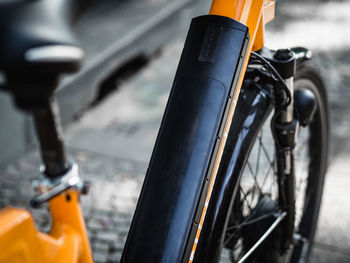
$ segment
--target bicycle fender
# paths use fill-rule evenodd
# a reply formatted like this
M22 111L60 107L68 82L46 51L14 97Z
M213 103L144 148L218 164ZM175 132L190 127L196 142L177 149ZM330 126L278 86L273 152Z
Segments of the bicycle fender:
M206 220L203 225L200 238L197 249L201 251L194 261L202 263L211 262L218 262L222 246L222 241L225 237L226 226L230 216L234 198L235 198L239 185L238 183L243 171L244 166L248 158L258 132L273 109L273 106L270 95L272 93L250 86L243 86L241 90L240 96L232 122L222 159L220 165L217 178L215 182L216 186L212 193L210 204L208 206Z
M232 98L240 76L249 41L248 29L245 25L226 17L208 15L199 17L193 19L190 27L170 94L165 112L142 189L122 257L121 262L153 262L175 262L188 261L197 228L207 192L214 161L218 151L218 146L223 135L223 127L226 122L228 111L232 104Z

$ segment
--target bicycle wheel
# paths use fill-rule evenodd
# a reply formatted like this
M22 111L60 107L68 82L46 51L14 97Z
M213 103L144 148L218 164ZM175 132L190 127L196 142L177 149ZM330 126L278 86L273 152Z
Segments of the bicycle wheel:
M278 204L278 184L275 172L275 145L270 126L270 121L274 111L266 105L272 103L268 90L264 90L250 86L244 86L242 90L233 122L225 152L222 162L221 173L234 173L229 176L220 175L218 185L229 178L232 182L224 184L229 188L234 189L233 197L230 203L209 206L198 248L198 253L195 257L195 262L238 262L243 256L262 236L275 221L277 212L283 210ZM300 128L297 138L295 150L295 189L296 205L294 245L289 251L279 249L280 233L277 228L245 262L269 263L280 262L305 262L310 254L315 232L321 199L327 161L328 139L328 113L327 96L323 82L317 71L308 64L298 65L294 86L296 91L306 89L312 92L316 98L317 108L312 120L308 126ZM219 213L227 213L226 220L221 222L225 226L221 227L214 223ZM223 197L222 190L213 189L213 203ZM215 238L221 243L224 249L214 245L210 245ZM264 97L265 102L254 103L258 96ZM247 111L248 107L253 107L252 111ZM260 113L255 107L261 108ZM249 120L255 122L249 125ZM233 165L237 168L229 167ZM218 239L220 233L222 237Z

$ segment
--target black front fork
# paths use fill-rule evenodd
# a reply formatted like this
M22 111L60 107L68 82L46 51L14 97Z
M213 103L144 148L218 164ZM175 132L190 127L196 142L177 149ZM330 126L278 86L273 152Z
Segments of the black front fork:
M293 243L294 224L295 218L294 167L294 148L296 140L296 135L299 124L294 115L294 101L293 97L294 91L294 77L296 70L296 60L292 51L287 49L282 49L275 51L265 51L263 55L273 65L284 80L291 96L291 101L287 107L283 107L278 103L283 100L283 93L278 89L278 85L275 89L275 114L271 122L271 128L275 138L276 154L276 174L278 179L279 189L279 196L278 198L279 206L282 210L287 212L287 215L281 224L281 237L283 237L281 241L281 250L286 251Z
M282 225L282 237L283 237L281 250L284 250L289 248L293 241L295 214L295 196L294 187L295 183L294 168L294 153L293 151L295 143L295 137L298 126L298 122L294 120L289 123L284 123L277 120L272 127L273 128L276 136L276 172L278 180L279 190L279 206L288 213Z

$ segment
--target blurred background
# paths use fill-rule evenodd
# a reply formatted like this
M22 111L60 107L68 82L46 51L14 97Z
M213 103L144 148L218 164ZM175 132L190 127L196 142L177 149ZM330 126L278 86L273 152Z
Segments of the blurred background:
M95 262L119 262L122 250L167 99L191 18L198 15L208 13L210 0L103 0L94 2L73 28L87 54L82 71L76 75L64 77L56 94L61 110L69 154L79 163L82 177L91 182L92 187L89 195L82 198L82 203L94 254ZM283 1L279 0L277 4L276 17L266 28L266 46L273 48L283 48L295 46L305 46L313 51L315 65L319 68L328 88L331 111L331 152L319 225L311 262L350 262L350 155L350 51L350 1L333 0ZM7 94L0 93L0 118L2 125L0 132L0 208L9 204L28 208L28 199L33 196L31 180L38 177L39 158L31 118L16 110ZM38 227L44 230L48 229L50 221L45 207L32 211Z

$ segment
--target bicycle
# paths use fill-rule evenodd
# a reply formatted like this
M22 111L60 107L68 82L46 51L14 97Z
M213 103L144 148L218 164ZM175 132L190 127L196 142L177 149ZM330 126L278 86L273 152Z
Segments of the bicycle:
M271 50L264 47L264 25L274 18L274 1L214 0L209 15L198 17L192 21L153 153L122 257L121 262L219 262L223 247L230 251L231 262L305 262L309 256L316 227L326 169L328 142L328 120L327 97L322 78L309 64L311 52L303 48ZM45 178L36 185L40 193L31 200L33 207L49 202L52 224L49 235L36 231L29 213L20 209L8 208L0 212L0 246L3 252L0 256L0 262L92 262L92 257L78 196L86 191L86 187L78 175L78 166L67 160L57 118L58 114L52 99L59 75L64 72L77 71L83 55L66 25L79 4L71 6L72 1L57 1L64 12L53 17L37 16L35 21L44 21L57 34L48 37L33 24L28 34L23 35L24 22L35 13L51 8L48 0L39 0L26 5L20 2L0 4L0 23L7 26L8 42L0 42L0 68L6 72L7 88L14 96L17 106L33 112L44 164L41 170ZM16 45L8 46L14 35L26 40ZM260 157L265 157L269 166L262 170ZM307 154L306 166L302 166L298 158ZM14 23L13 13L20 14ZM297 168L306 171L305 176Z

